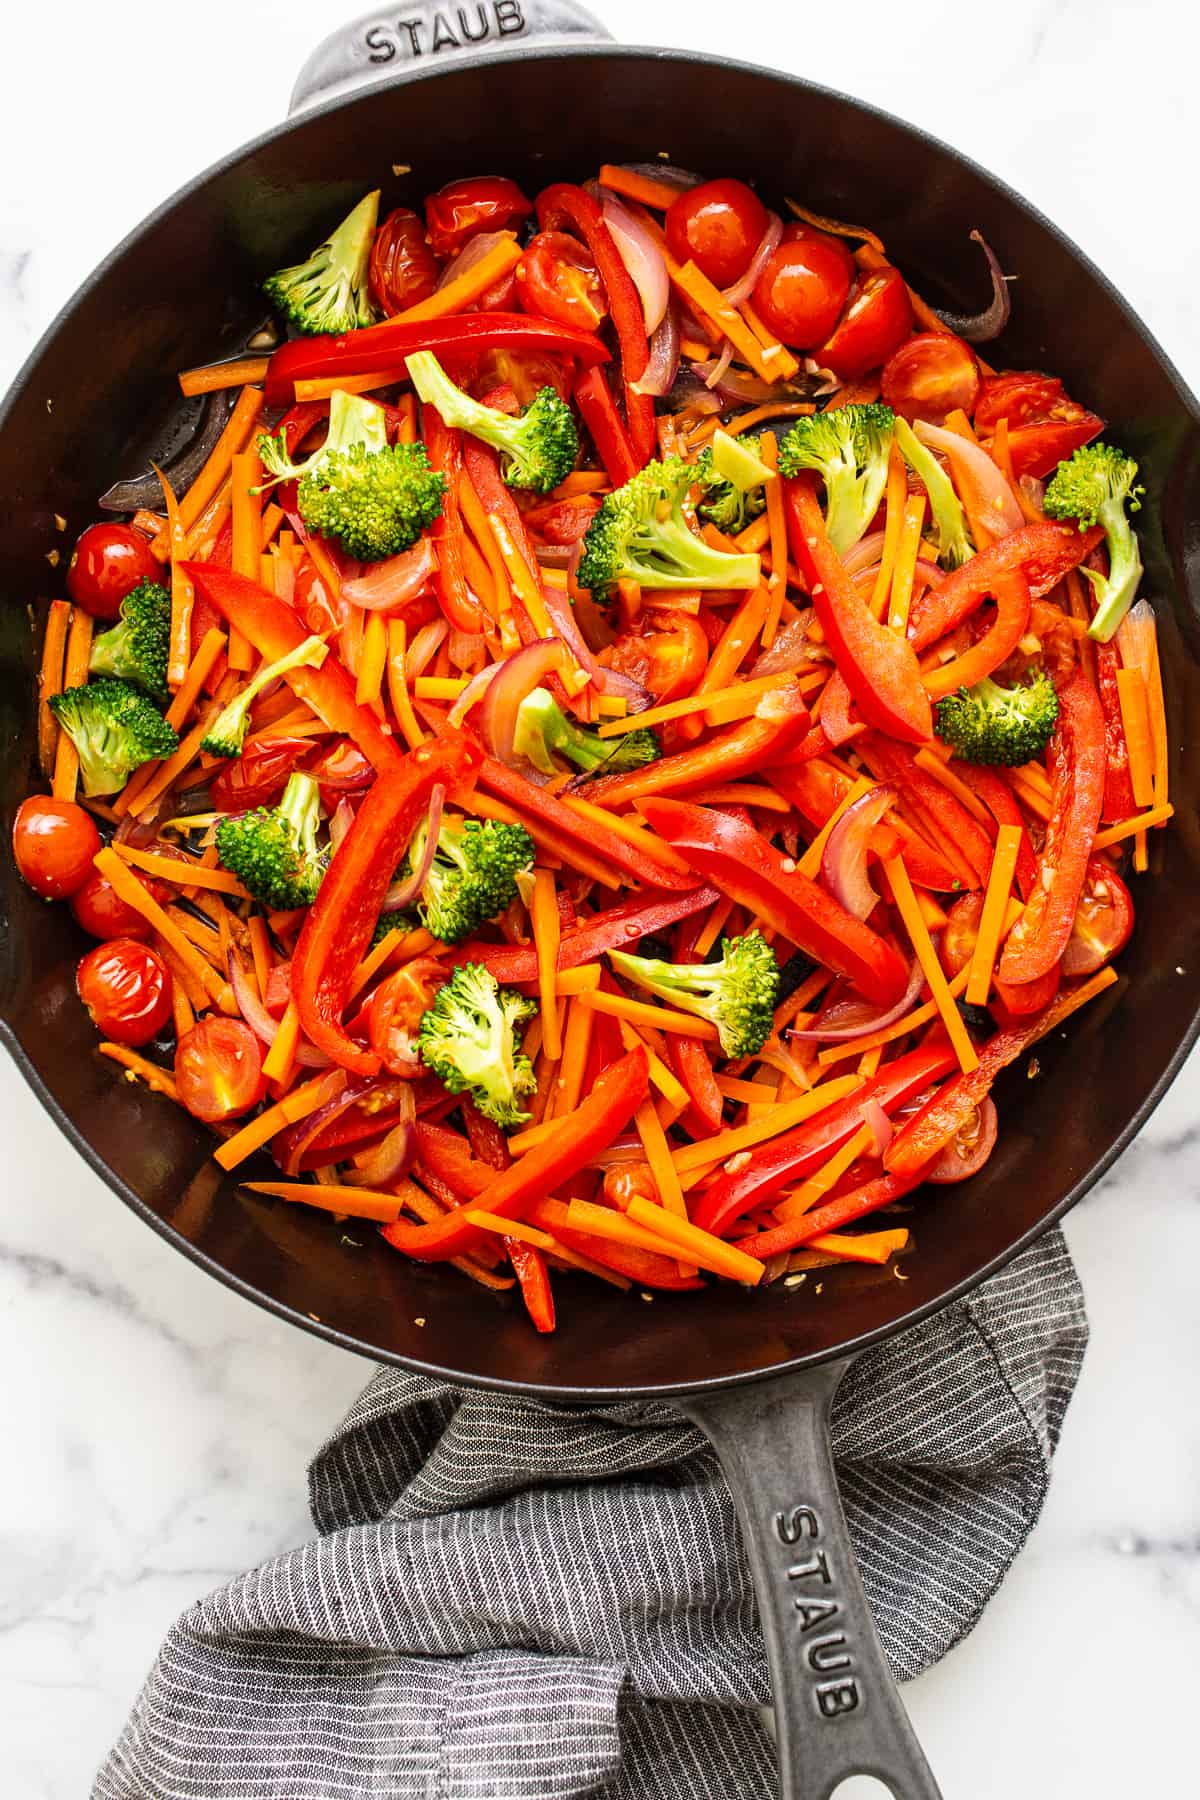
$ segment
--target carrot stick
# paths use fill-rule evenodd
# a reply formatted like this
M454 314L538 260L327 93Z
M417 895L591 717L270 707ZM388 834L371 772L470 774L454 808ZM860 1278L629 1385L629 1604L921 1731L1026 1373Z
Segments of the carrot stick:
M620 877L607 865L579 847L573 840L567 838L552 827L544 825L534 814L521 812L475 789L467 806L471 813L482 818L523 825L539 848L557 857L563 863L615 892L623 885Z
M689 873L689 866L679 854L655 835L643 821L640 826L635 818L609 811L571 794L563 794L563 804L587 822L601 826L639 848L647 857L678 873Z
M873 615L878 619L884 618L892 589L893 577L904 519L907 496L906 470L903 456L894 442L889 453L884 541L879 569L877 573L870 604Z
M387 676L389 697L395 718L410 749L415 749L425 741L425 734L413 710L408 690L406 668L407 644L407 629L403 619L393 618L388 621L387 644Z
M760 1261L669 1211L635 1194L630 1201L626 1217L675 1246L677 1254L681 1249L696 1264L735 1281L755 1285L761 1280L765 1267Z
M990 827L993 816L972 789L968 787L946 762L932 750L924 748L917 751L914 759L920 767L958 799L961 805L984 825Z
M395 1195L371 1191L351 1185L323 1184L284 1181L280 1182L245 1182L241 1184L245 1190L289 1201L304 1203L341 1216L357 1217L383 1223L391 1223L399 1218L402 1208L401 1200Z
M870 1153L874 1140L872 1129L864 1124L816 1171L775 1206L775 1215L782 1223L803 1216L831 1189L857 1158Z
M538 984L543 1026L543 1049L548 1061L558 1062L562 1055L562 1044L558 1022L559 1016L555 993L555 970L561 935L561 930L554 877L550 871L540 868L535 870L530 915L538 963ZM592 996L580 995L579 1000L586 1003Z
M357 394L373 392L395 385L407 377L406 365L401 364L391 368L359 375L346 375L296 379L293 385L296 402L315 401L330 398L335 391Z
M199 695L205 681L220 655L225 643L224 633L214 626L205 635L192 659L165 715L166 722L178 731Z
M1141 670L1135 667L1118 669L1117 679L1121 718L1129 754L1129 770L1135 803L1140 809L1154 805L1155 757L1151 734L1147 689Z
M723 295L691 260L680 266L668 253L666 260L671 281L694 309L722 335L728 337L739 354L764 380L771 382L791 379L799 367L795 358L785 350L782 356L768 357L755 334L740 313L725 300Z
M185 396L190 397L261 381L265 378L269 365L269 356L233 360L183 371L178 376L181 391Z
M381 967L392 962L399 966L429 952L439 952L444 948L425 928L407 929L401 925L390 930L361 961L351 977L348 993L351 1000L357 996Z
M175 494L165 475L159 470L158 475L164 494L168 524L168 538L171 560L171 602L169 652L167 679L169 687L177 689L185 679L191 656L191 618L194 599L192 585L185 572L183 564L186 557L186 531Z
M125 861L151 875L181 887L192 886L241 898L250 897L237 878L224 869L203 867L199 862L188 862L142 850L128 843L120 843L113 846Z
M496 512L486 514L488 524L513 590L520 598L539 637L550 637L555 635L541 591L503 519Z
M591 1042L594 1013L574 1000L568 1009L566 1027L563 1039L562 1058L555 1099L555 1112L563 1114L570 1113L579 1105Z
M730 684L719 689L701 689L689 696L619 718L608 719L598 727L598 737L608 740L648 725L655 725L728 704L736 710L719 713L717 723L725 723L737 715L745 703L745 714L752 713L763 694L793 685L796 679L795 671L779 671L772 674ZM765 589L756 592L763 594L765 611Z
M424 322L461 312L512 270L521 259L523 252L513 233L505 232L497 243L466 272L452 279L427 299L395 315L397 322Z
M124 1066L127 1072L127 1078L141 1078L152 1090L162 1093L178 1104L178 1092L172 1076L125 1045L110 1041L102 1041L97 1047L102 1055Z
M885 858L884 865L895 903L924 974L933 999L942 1018L963 1072L968 1073L978 1067L979 1060L949 988L936 951L916 901L908 874L901 857Z
M773 471L772 479L765 484L766 514L768 519L771 562L771 573L768 579L770 598L762 630L762 646L768 650L773 643L777 632L786 590L787 570L787 544L782 483L778 474L777 442L774 432L767 430L760 435L759 454L764 464Z
M388 656L388 623L380 613L372 612L367 617L355 697L358 704L369 706L382 718L385 711L382 698L382 683Z
M234 454L244 447L257 423L263 409L263 394L260 388L246 387L240 395L208 460L194 479L180 502L180 518L186 532L196 526L229 475ZM150 548L164 561L170 549L170 529L163 529Z
M569 1229L651 1252L678 1262L678 1248L671 1242L631 1220L627 1214L616 1209L572 1198L568 1205L565 1223Z
M721 1132L710 1138L673 1151L673 1162L681 1176L710 1167L800 1124L856 1091L861 1084L857 1075L847 1075L830 1080L791 1101L769 1107L764 1117Z
M1137 833L1163 825L1174 815L1174 806L1167 802L1107 828L1098 833L1092 847L1097 850L1105 849Z
M209 709L205 716L196 723L170 758L158 764L156 771L137 787L131 782L113 804L119 817L129 812L137 817L162 794L188 766L200 752L200 747L209 722Z
M991 454L1009 486L1026 521L1032 525L1044 522L1044 513L1015 477L1011 457L1008 419L1006 415L997 422L991 444Z
M92 617L81 608L73 608L67 633L61 692L87 683L94 626ZM56 743L52 787L54 797L61 800L74 801L76 795L79 766L78 754L68 734L60 730Z
M667 211L681 191L668 184L611 164L602 164L598 178L601 186L658 211Z
M263 1061L263 1073L269 1081L285 1083L290 1077L295 1050L299 1039L299 1017L295 1002L289 1001L272 1042Z
M108 878L118 895L147 919L216 1004L221 1006L225 996L226 983L222 976L203 959L174 921L112 847L104 847L94 858L95 867Z
M926 496L922 493L909 496L905 502L896 553L888 614L888 623L891 629L904 634L907 628L917 558L919 554L926 503Z
M262 468L256 448L234 454L231 469L232 512L233 535L231 561L232 571L257 583L260 572L262 521L262 496L253 491L262 478ZM250 645L241 632L231 627L229 633L228 659L230 668L247 671L253 666L254 656Z
M458 485L460 510L488 570L492 592L492 602L489 609L494 619L501 620L511 611L511 592L504 562L484 508L465 469L460 473ZM480 593L480 597L487 603L487 594Z
M969 1004L986 1006L991 989L995 962L999 948L1022 835L1019 827L1005 823L999 828L975 944L969 966L970 970L965 996Z
M345 1078L342 1070L323 1071L323 1073L293 1090L244 1126L215 1150L214 1159L225 1170L234 1168L285 1126L296 1123L309 1116L339 1092Z
M820 869L825 847L837 823L853 803L876 784L868 777L860 776L837 805L797 863L798 870L810 879L815 879Z
M640 1025L648 1025L655 1029L698 1038L708 1041L716 1041L718 1035L716 1027L706 1020L690 1014L637 1001L601 990L596 990L579 995L583 1003L599 1012Z
M49 776L54 767L59 728L49 703L51 697L62 692L65 652L72 608L65 600L54 600L50 605L45 628L40 666L38 693L38 747L39 765L44 775Z

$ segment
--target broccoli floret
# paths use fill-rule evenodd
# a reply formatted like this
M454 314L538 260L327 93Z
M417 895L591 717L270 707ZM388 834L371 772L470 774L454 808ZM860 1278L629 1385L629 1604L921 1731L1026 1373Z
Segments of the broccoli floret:
M752 553L730 555L711 548L688 528L682 502L696 478L694 469L678 457L649 463L625 485L605 498L585 534L577 575L578 583L602 598L622 579L631 579L650 589L750 589L760 581L760 559Z
M146 761L169 756L178 748L179 737L146 695L124 680L103 676L85 685L66 690L50 698L51 709L78 752L85 796L114 794L124 786L131 773Z
M763 486L742 489L714 469L711 447L706 446L694 465L693 474L705 492L696 509L699 517L710 523L726 535L735 536L763 513L767 502ZM761 433L744 433L736 441L754 455L758 455Z
M501 452L503 479L512 487L546 493L558 485L574 467L579 448L578 431L571 411L551 385L541 388L521 417L512 417L473 399L452 382L432 352L422 351L405 359L410 380L421 401L434 405L447 427L465 431Z
M456 969L421 1019L419 1038L423 1062L452 1094L468 1092L482 1113L504 1128L523 1124L530 1115L519 1104L537 1089L531 1060L517 1049L516 1029L536 1013L536 1002L498 985L494 976L481 964L466 964Z
M443 942L454 944L471 935L480 925L501 913L517 895L516 873L532 867L536 846L523 826L494 821L463 820L460 824L442 823L431 869L422 890L420 918L426 929ZM422 857L427 826L421 825L410 846L407 865L410 870Z
M289 670L300 667L318 668L324 661L329 648L319 636L313 635L275 662L261 667L238 695L233 698L209 726L202 741L202 748L210 754L223 757L240 756L247 731L251 706L257 696L266 686Z
M376 315L369 296L368 276L369 258L378 217L379 189L368 194L324 242L302 263L279 270L264 282L264 290L273 305L301 332L306 334L341 333L370 325Z
M93 676L112 676L132 682L156 700L165 703L169 698L167 675L169 652L171 601L168 590L153 581L141 580L121 602L119 622L94 639L88 670Z
M388 934L399 927L407 930L415 928L416 923L415 914L402 910L381 912L365 950L364 955L377 947Z
M1059 464L1045 490L1043 508L1049 517L1077 522L1081 532L1099 522L1105 530L1110 569L1107 577L1085 567L1082 571L1092 585L1096 611L1089 627L1089 636L1100 642L1109 642L1134 601L1143 570L1137 538L1125 512L1138 512L1144 488L1136 482L1138 463L1115 446L1096 442L1077 449L1070 459Z
M722 941L720 960L709 963L677 965L615 950L608 952L615 971L673 1006L711 1021L717 1026L722 1053L730 1058L754 1055L761 1049L773 1027L773 1017L779 986L779 970L773 950L759 931L753 930L738 938Z
M219 859L263 906L283 911L312 904L327 866L327 855L317 847L317 835L320 819L320 791L315 777L300 770L292 773L277 807L261 807L242 815L223 818L216 828L215 843Z
M1013 688L1002 687L989 677L942 699L937 706L937 734L961 757L973 763L1018 766L1041 756L1054 730L1059 710L1057 692L1045 670L1037 672L1031 681Z
M408 549L441 511L447 478L430 467L423 443L388 445L385 411L375 402L336 389L331 399L329 427L325 442L313 456L298 464L292 460L282 433L258 438L259 458L275 480L298 480L298 508L307 528L339 540L350 554L364 561L377 561Z
M852 404L797 419L778 447L779 472L790 477L807 468L820 473L826 489L826 533L839 555L844 555L862 538L878 508L885 489L895 421L891 407L881 404Z
M518 708L513 748L541 772L550 776L561 772L553 753L560 755L586 774L598 772L613 773L639 768L659 758L662 747L651 728L637 728L608 740L578 725L564 713L548 690L539 687L532 690Z
M957 569L975 552L967 525L965 512L949 477L929 448L921 443L905 419L897 415L894 425L895 438L906 461L926 489L938 544L939 562L947 569Z

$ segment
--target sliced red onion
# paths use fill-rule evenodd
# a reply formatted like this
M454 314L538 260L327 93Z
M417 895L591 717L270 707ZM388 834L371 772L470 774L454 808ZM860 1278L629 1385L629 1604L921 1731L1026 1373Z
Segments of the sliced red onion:
M710 371L705 380L704 386L711 391L719 389L731 365L733 353L733 343L726 337L717 360L712 363Z
M447 724L452 729L458 729L470 711L482 698L491 682L499 673L502 665L493 663L486 666L470 679L463 691L454 702L447 715Z
M960 490L969 483L978 498L979 513L998 536L1020 529L1025 521L1011 488L990 455L979 445L945 428L918 421L913 428L920 441L942 453L950 463L956 485Z
M788 1036L799 1041L848 1041L888 1027L904 1016L916 1000L924 984L924 975L919 962L914 959L905 993L895 1005L883 1012L863 1008L862 1015L851 1022L791 1031ZM839 1010L840 1017L847 1016Z
M784 384L767 382L755 375L735 369L722 375L715 390L729 400L754 404L785 398L790 390ZM715 359L691 364L692 371L706 386L716 364Z
M552 623L580 666L590 677L598 692L607 696L626 698L629 713L645 710L654 703L654 696L634 679L599 663L583 637L570 606L556 590L545 586L543 593L545 604Z
M410 1085L403 1085L399 1093L399 1108L401 1116L384 1137L352 1171L347 1171L345 1178L348 1185L361 1185L368 1188L386 1188L407 1173L415 1154L415 1100Z
M992 298L987 308L975 315L963 315L935 308L941 321L962 339L973 343L988 342L999 336L1009 322L1012 307L1007 285L1011 278L1004 275L992 250L980 232L975 228L969 234L971 239L981 247L987 261L992 284Z
M893 1127L879 1099L872 1099L862 1103L859 1110L864 1124L872 1131L874 1155L882 1157L893 1135Z
M354 808L349 799L343 794L329 822L329 835L331 851L335 854L352 826L355 816Z
M304 1121L304 1127L289 1144L282 1167L284 1175L293 1176L299 1175L301 1160L307 1150L325 1128L358 1102L374 1083L365 1085L361 1080L350 1080L342 1070L331 1071L329 1085L333 1086L335 1076L341 1075L343 1085L334 1092L333 1096Z
M809 663L826 660L829 654L824 646L811 643L807 635L813 616L813 609L809 607L781 626L770 649L764 652L756 659L751 671L753 677L791 671Z
M404 910L420 896L433 863L440 831L446 790L442 784L436 784L432 790L425 826L425 835L421 859L410 875L390 886L381 908L383 914Z
M678 373L680 356L680 328L678 308L673 302L669 302L661 320L651 335L647 367L640 379L632 384L635 392L650 397L663 397L670 393Z
M861 795L839 818L827 840L822 859L822 876L828 889L843 907L859 920L865 919L877 904L878 896L869 881L866 870L868 841L871 832L897 800L896 789L884 783Z
M402 606L421 593L438 570L437 554L430 537L424 533L409 550L371 566L368 573L343 583L341 591L344 599L367 611L388 611Z
M877 566L881 559L885 536L885 532L880 530L868 534L861 539L843 555L842 560L846 572L852 576L873 566Z
M620 201L612 197L605 197L602 203L603 216L619 255L638 291L642 304L647 336L654 334L667 310L670 296L670 281L663 253L643 222L635 217Z
M781 241L784 223L776 213L767 213L768 223L746 271L736 283L723 291L723 298L731 306L738 307L751 296L766 265Z
M480 718L480 726L489 751L508 766L515 766L517 761L514 750L517 713L520 704L533 689L542 684L549 673L567 671L572 660L566 644L560 638L536 640L510 655L500 666L495 679L490 682L485 693Z
M419 628L408 646L405 656L405 672L413 681L424 672L450 631L448 621L444 619L436 619Z
M677 167L666 162L645 162L620 165L628 172L677 189L682 192L701 184L705 178L695 172Z
M230 949L226 960L231 988L244 1021L265 1046L269 1047L273 1042L279 1028L278 1023L265 1008L249 979L235 951ZM293 1054L294 1060L302 1066L313 1068L329 1068L330 1058L301 1038Z
M485 232L472 237L458 254L443 269L437 283L437 290L442 289L451 281L466 273L486 256L499 244L509 238L510 234L506 232Z
M1018 479L1018 485L1024 495L1041 511L1043 506L1046 485L1045 481L1027 474L1022 474Z
M809 390L813 397L820 397L834 392L842 385L840 379L829 369L822 366L809 356L802 360L805 374L817 385Z

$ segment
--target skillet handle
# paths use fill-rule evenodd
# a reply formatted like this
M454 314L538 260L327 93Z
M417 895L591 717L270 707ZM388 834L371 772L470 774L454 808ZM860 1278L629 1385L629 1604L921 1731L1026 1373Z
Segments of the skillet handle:
M919 1746L882 1651L858 1570L839 1495L829 1433L829 1410L848 1363L843 1361L745 1387L683 1397L676 1404L712 1441L733 1494L756 1587L772 1681L780 1767L779 1800L829 1800L844 1780L859 1774L879 1778L898 1800L940 1800L940 1791Z
M439 4L439 0L409 0L409 4L365 15L328 36L310 56L299 74L289 104L289 113L295 113L323 99L337 97L381 78L417 77L445 62L475 57L495 49L508 50L567 39L577 42L611 41L611 33L577 0L466 0L461 4Z

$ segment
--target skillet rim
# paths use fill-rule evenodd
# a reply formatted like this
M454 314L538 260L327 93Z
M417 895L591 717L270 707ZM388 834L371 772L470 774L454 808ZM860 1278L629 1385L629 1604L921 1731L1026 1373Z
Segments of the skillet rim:
M292 1325L356 1355L462 1386L555 1402L603 1403L711 1394L850 1358L914 1326L966 1295L1000 1271L1055 1224L1106 1174L1153 1114L1200 1037L1200 1003L1158 1080L1107 1150L1031 1226L983 1265L895 1320L829 1346L747 1371L709 1376L687 1383L570 1386L467 1374L446 1365L388 1351L297 1310L240 1277L181 1234L146 1203L94 1150L41 1078L8 1020L0 1017L0 1038L27 1084L67 1140L108 1187L157 1234L222 1285ZM400 88L413 81L440 81L461 71L527 60L563 62L636 59L728 70L786 84L801 94L818 95L896 128L977 179L1057 241L1115 306L1155 359L1183 407L1200 429L1200 403L1154 334L1103 271L1057 224L1003 179L937 136L881 107L809 79L736 58L669 48L600 42L486 51L447 63L374 80L303 108L216 160L164 199L112 248L58 310L17 371L0 406L0 433L48 348L92 292L134 244L218 176L308 121L337 112L368 96Z

